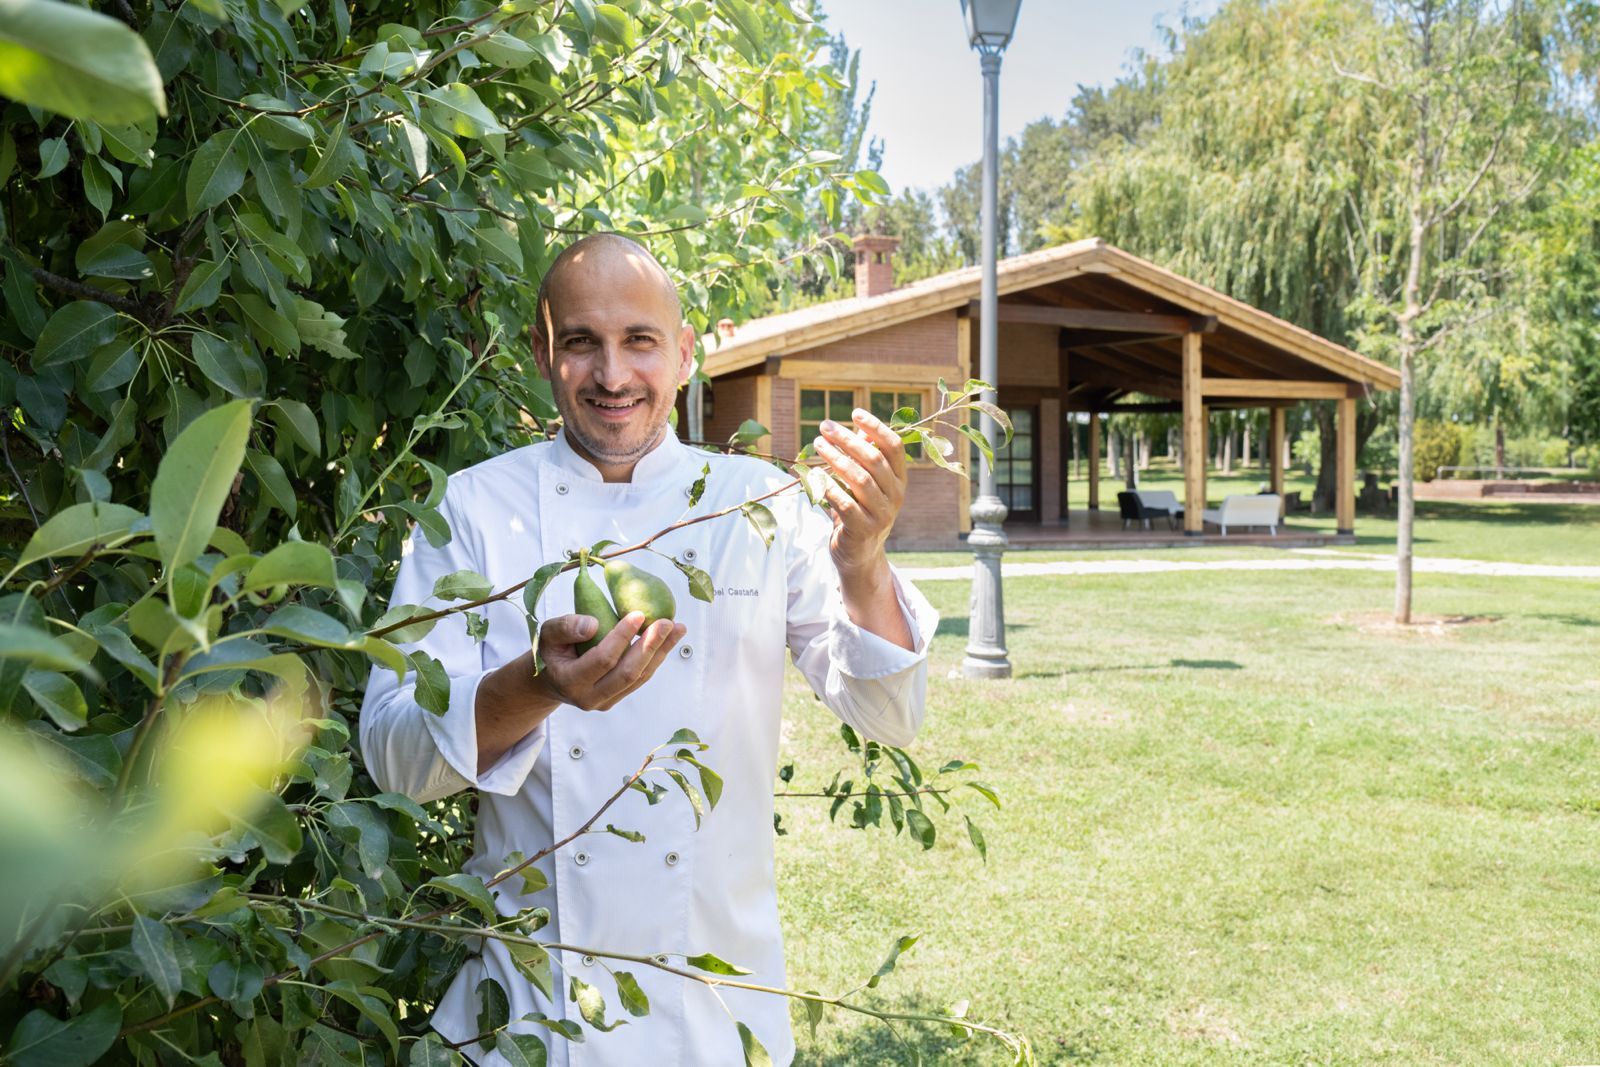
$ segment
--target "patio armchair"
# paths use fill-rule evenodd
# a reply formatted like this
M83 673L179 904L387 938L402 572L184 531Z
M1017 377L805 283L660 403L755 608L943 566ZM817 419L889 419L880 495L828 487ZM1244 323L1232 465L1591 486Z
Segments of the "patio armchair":
M1148 515L1166 515L1170 529L1177 529L1177 523L1184 517L1184 508L1179 503L1174 493L1168 490L1149 490L1142 489L1134 491Z
M1151 519L1159 517L1167 517L1171 529L1172 515L1170 511L1161 507L1152 507L1142 497L1142 493L1135 491L1119 491L1117 497L1124 530L1130 522L1141 523L1145 529L1151 529Z

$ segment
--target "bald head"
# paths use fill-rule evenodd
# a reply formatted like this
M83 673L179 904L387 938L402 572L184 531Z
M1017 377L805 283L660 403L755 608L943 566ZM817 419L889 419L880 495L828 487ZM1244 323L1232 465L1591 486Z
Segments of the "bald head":
M560 300L568 281L580 285L594 284L611 272L619 271L625 275L653 277L672 308L678 323L682 322L682 306L676 286L658 260L640 243L620 234L603 232L588 235L575 241L560 253L548 268L539 286L536 305L537 329L549 340L555 318L551 304Z

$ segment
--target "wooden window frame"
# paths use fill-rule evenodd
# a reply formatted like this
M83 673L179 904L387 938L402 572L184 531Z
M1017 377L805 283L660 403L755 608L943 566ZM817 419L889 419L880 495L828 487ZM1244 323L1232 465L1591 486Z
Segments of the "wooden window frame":
M874 392L889 392L897 395L916 394L921 398L920 411L926 414L929 410L934 389L920 384L907 384L840 382L830 382L826 379L797 380L795 387L795 423L799 448L805 446L805 425L809 422L801 416L803 391L843 392L848 391L852 393L852 412L856 407L871 412L870 395ZM919 457L906 456L908 466L932 465L925 454ZM849 416L841 420L829 413L826 417L850 424Z

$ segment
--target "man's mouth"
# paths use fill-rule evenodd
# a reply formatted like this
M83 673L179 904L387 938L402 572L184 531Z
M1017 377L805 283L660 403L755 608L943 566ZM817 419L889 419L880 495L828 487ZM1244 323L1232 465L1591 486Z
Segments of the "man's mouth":
M603 418L612 419L620 419L626 417L644 404L644 397L624 398L602 398L590 397L585 399L585 403L598 412Z

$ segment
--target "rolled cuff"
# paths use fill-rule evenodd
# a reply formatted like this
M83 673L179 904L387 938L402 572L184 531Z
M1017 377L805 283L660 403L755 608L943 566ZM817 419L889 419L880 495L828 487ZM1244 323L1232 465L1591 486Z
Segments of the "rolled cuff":
M890 571L895 595L913 639L914 650L907 650L852 622L842 606L829 625L830 660L841 673L860 680L880 679L910 670L925 660L939 621L939 615L915 586L903 580L891 565Z
M543 745L545 730L542 723L511 748L491 767L479 775L475 706L477 689L489 670L451 677L448 710L444 716L427 715L424 721L442 758L469 784L480 791L509 796L517 794L532 770Z

